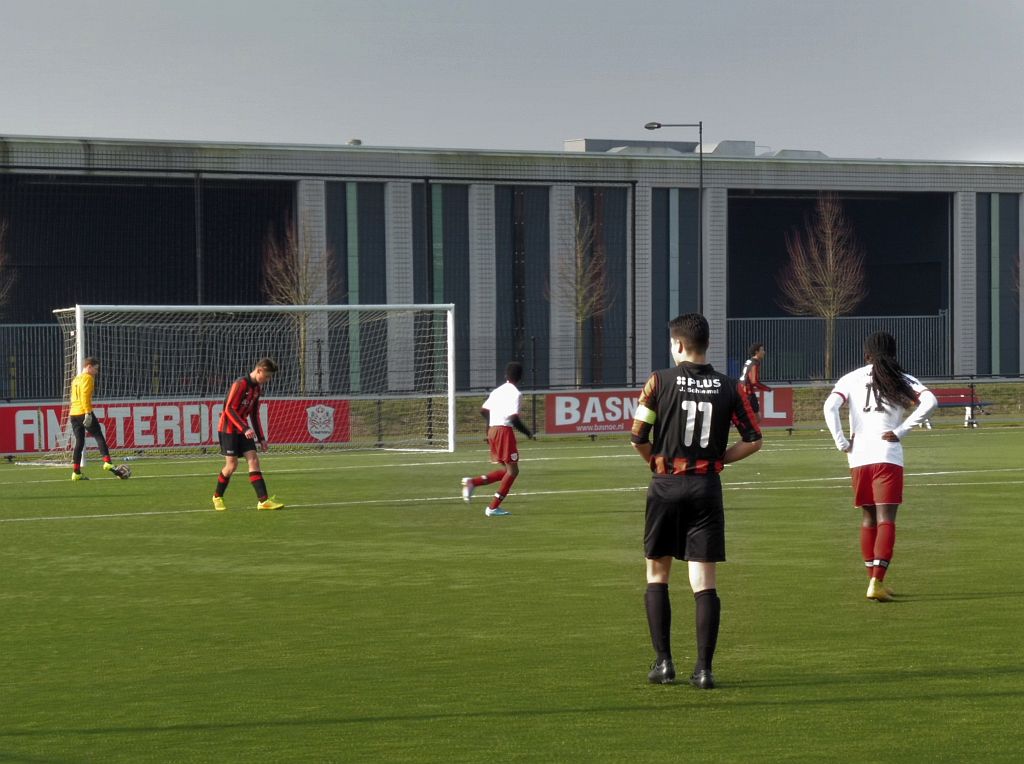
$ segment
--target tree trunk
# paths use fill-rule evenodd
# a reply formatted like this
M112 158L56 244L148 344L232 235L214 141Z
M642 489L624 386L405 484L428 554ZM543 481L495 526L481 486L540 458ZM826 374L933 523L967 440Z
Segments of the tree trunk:
M835 317L826 317L825 336L824 376L825 380L832 380L832 358L834 342L835 321Z
M584 326L582 322L577 320L575 326L575 383L578 388L583 384L584 371L584 349L583 344L584 330Z

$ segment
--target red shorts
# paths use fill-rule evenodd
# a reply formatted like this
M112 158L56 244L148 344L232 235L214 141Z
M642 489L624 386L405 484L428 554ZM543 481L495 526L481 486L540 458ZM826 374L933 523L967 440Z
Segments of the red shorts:
M903 497L904 470L902 466L889 463L877 463L851 468L851 475L855 498L855 506L861 506L883 504L902 504Z
M517 443L514 429L510 426L493 426L488 428L488 438L491 460L494 462L506 464L518 461Z

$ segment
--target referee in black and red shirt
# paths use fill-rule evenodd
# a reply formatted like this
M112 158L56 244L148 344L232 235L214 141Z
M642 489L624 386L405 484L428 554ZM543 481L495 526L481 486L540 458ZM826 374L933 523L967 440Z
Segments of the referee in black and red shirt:
M760 449L762 436L745 385L717 371L705 361L710 329L704 315L692 313L676 317L669 324L672 357L677 366L652 373L642 390L634 420L631 441L634 448L649 465L653 474L648 490L644 540L647 581L645 604L656 659L647 679L653 683L671 683L676 678L670 643L671 613L668 585L673 559L686 560L696 607L697 661L689 682L703 689L713 689L712 661L718 637L721 607L716 588L716 563L725 560L724 508L719 474L724 465L744 459ZM736 427L741 440L728 446L731 425Z

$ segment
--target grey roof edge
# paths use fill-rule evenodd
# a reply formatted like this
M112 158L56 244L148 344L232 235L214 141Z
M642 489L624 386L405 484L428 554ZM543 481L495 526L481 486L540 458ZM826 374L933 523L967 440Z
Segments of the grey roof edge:
M546 151L513 149L491 149L444 147L416 147L386 146L363 143L359 145L331 144L306 144L97 137L10 135L0 135L0 160L4 155L4 145L12 143L123 146L129 149L146 147L192 151L210 149L228 152L254 150L277 152L430 155L436 156L455 155L503 156L570 159L576 162L586 161L609 162L694 162L700 158L697 154L661 155L647 154L567 151L563 149ZM907 166L1003 167L1018 168L1024 165L1024 161L915 159L820 156L724 156L705 151L703 158L705 162L763 162L773 164L830 164L881 166ZM637 144L641 141L622 140L621 145ZM802 155L810 152L793 151Z

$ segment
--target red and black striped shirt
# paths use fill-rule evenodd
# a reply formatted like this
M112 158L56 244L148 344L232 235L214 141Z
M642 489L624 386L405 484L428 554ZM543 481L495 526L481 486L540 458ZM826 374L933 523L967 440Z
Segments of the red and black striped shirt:
M740 377L740 382L744 384L748 393L753 394L759 391L768 391L773 389L760 381L760 359L751 357L746 361Z
M261 442L265 440L260 422L259 413L261 386L254 381L249 374L236 380L232 385L225 400L223 410L219 420L218 429L219 433L242 434L251 426L254 431L256 441Z
M754 442L762 438L746 387L734 379L715 371L711 365L685 362L675 367L654 372L648 380L639 397L639 404L632 430L632 442L649 443L653 431L652 454L652 468L655 473L680 475L717 473L723 469L722 458L729 445L728 441L731 426L735 426L743 441Z

